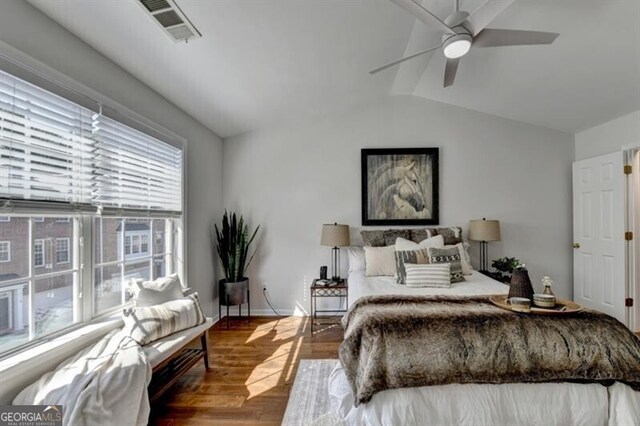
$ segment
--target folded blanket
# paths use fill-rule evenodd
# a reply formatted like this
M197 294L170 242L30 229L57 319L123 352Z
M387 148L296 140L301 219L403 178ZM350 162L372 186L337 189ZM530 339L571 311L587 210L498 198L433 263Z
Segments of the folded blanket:
M150 409L147 388L151 378L151 368L141 347L130 337L118 330L114 330L95 344L63 362L53 371L45 374L37 381L20 392L13 401L13 405L29 405L38 404L63 406L63 424L71 426L85 426L98 425L102 426L147 425Z
M490 383L547 382L559 381L612 383L618 381L640 389L640 340L622 324L612 317L595 311L585 310L572 315L550 316L519 314L496 307L485 297L431 297L388 295L361 298L352 306L342 320L346 334L339 350L339 356L357 404L368 402L375 393L388 389L459 383Z

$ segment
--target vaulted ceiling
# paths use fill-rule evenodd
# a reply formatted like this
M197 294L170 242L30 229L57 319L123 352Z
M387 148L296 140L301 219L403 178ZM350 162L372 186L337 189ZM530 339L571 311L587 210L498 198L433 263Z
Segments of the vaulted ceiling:
M390 94L410 94L547 127L575 133L640 108L640 2L635 0L516 0L488 27L557 32L561 34L553 45L474 49L461 61L454 87L442 88L443 57L439 51L371 76L368 71L392 60L438 44L440 35L388 0L176 0L180 7L204 36L187 44L172 42L134 0L29 0L33 5L224 138L259 128L369 101ZM453 0L424 0L423 5L444 19L453 9ZM460 1L463 10L473 11L483 2L479 0Z

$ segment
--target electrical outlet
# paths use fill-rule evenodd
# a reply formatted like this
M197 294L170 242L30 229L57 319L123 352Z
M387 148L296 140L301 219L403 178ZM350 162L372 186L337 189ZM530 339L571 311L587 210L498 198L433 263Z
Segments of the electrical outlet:
M262 286L263 293L266 292L267 292L267 286L268 285L264 284Z

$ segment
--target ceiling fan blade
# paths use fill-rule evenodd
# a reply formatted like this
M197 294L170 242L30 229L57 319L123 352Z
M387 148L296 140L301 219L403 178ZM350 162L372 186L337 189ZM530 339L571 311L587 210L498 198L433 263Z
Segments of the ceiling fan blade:
M514 1L512 0L487 0L467 18L467 26L474 37L477 35L488 25L505 9Z
M507 46L530 45L543 45L553 43L559 35L558 33L531 31L503 29L485 29L473 40L473 47L490 47Z
M390 0L407 11L416 18L420 20L427 25L435 27L442 31L453 33L455 34L455 31L447 25L435 15L422 6L414 0Z
M444 77L444 82L443 87L448 87L453 85L457 71L460 58L452 59L447 58L446 61Z
M372 75L391 67L399 64L405 61L412 59L416 57L440 48L442 46L435 46L437 47L430 48L425 50L397 60L375 69L369 72Z

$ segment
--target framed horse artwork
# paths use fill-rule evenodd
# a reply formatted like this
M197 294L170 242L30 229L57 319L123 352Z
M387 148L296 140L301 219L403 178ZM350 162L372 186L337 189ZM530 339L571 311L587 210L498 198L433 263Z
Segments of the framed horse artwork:
M438 185L439 170L438 166L439 148L393 148L389 149L361 149L362 200L362 225L431 225L439 223Z

